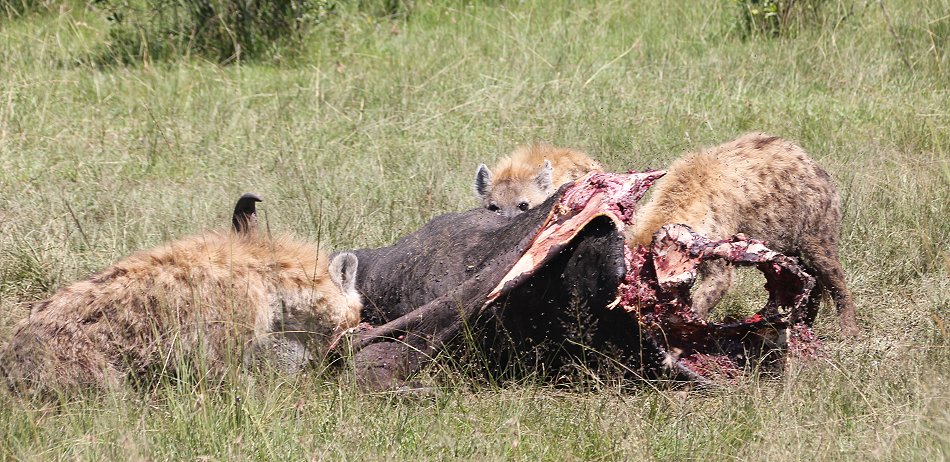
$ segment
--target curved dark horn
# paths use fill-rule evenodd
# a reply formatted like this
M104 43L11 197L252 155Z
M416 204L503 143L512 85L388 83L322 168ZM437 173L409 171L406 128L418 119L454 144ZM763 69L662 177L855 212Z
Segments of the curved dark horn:
M262 202L262 198L256 194L250 193L244 193L238 200L235 206L232 218L232 223L234 231L245 234L254 230L257 224L256 207L256 202Z

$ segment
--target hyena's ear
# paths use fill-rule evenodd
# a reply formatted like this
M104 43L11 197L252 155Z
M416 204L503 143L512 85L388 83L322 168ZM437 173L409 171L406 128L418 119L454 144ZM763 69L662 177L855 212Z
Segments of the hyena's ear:
M332 281L340 287L344 293L355 294L356 275L358 266L358 260L355 254L348 252L341 252L333 257L329 265L329 273Z
M232 225L235 232L242 234L247 234L253 232L257 226L256 203L263 201L258 195L251 193L244 193L238 200L235 206L232 218Z
M552 164L546 159L543 164L542 168L535 179L537 186L543 191L547 193L553 190L552 178L553 170Z
M474 183L474 190L477 196L483 199L488 195L492 176L491 172L485 164L480 164L476 172Z

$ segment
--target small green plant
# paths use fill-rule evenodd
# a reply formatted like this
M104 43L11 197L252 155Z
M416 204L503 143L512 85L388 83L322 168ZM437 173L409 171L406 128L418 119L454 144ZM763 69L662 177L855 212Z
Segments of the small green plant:
M331 16L358 10L366 15L377 17L407 17L413 3L406 0L361 0L357 1L335 0L92 0L110 22L109 41L106 51L100 55L100 62L125 64L156 61L182 56L197 56L223 63L229 63L292 55L300 49L308 32L315 26ZM0 0L4 1L35 2L51 0Z
M35 12L48 11L58 3L54 0L0 0L0 18L6 17L9 18L16 17Z
M933 58L933 62L940 72L944 72L947 68L948 56L950 56L950 15L945 15L929 21L925 25L927 35L930 45L928 50Z
M276 50L278 46L299 44L308 27L334 11L335 3L327 0L95 0L96 5L105 12L111 24L109 32L110 42L106 60L127 63L160 60L175 56L196 55L225 63L261 57Z
M788 35L794 28L816 23L820 20L820 11L826 0L736 0L739 11L740 30L743 37L758 36L776 37Z
M373 16L386 17L406 16L414 4L414 0L357 0L356 4L359 10Z
M17 245L5 250L0 255L5 262L0 268L0 295L13 295L25 301L30 301L42 298L42 295L52 292L59 283L61 273L55 269L47 252L25 240L17 240Z

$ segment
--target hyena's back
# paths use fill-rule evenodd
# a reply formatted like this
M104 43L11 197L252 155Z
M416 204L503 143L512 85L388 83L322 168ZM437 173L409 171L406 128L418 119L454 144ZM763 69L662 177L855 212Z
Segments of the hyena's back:
M760 133L746 135L717 147L689 154L674 162L656 187L651 200L639 213L634 238L638 243L649 243L655 230L666 223L684 223L713 238L724 238L736 233L743 233L769 241L769 245L782 252L797 253L805 238L820 236L836 241L841 218L840 199L830 176L798 146L781 138Z
M585 153L575 149L554 146L547 144L533 144L518 147L511 155L499 161L495 168L497 181L515 180L530 181L534 179L546 160L550 162L552 167L552 175L551 182L554 189L568 182L573 181L592 171L603 169L601 165Z
M767 241L770 247L787 254L802 256L816 274L821 285L829 290L836 302L843 331L850 336L857 333L853 303L845 282L838 252L838 237L841 220L841 201L831 177L797 145L787 140L761 133L751 133L719 146L686 155L672 164L666 175L656 186L650 202L639 211L632 238L635 243L649 243L658 228L669 223L683 223L710 237L722 239L740 232ZM696 294L695 306L702 315L709 311L726 292L731 282L731 269L715 268L704 272L708 280L702 282Z
M18 325L0 360L9 384L15 389L48 390L79 388L89 386L109 388L123 383L126 377L172 371L187 355L197 357L210 369L222 369L243 356L242 351L255 347L270 334L279 315L302 321L318 337L330 337L335 331L358 323L359 298L350 299L329 281L326 258L312 245L283 238L270 238L229 233L210 233L176 241L158 248L130 256L89 279L64 288L35 307L29 318Z

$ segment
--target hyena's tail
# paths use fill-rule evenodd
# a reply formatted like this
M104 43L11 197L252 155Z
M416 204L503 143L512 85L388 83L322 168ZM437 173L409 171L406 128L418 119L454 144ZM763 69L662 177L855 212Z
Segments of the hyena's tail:
M238 200L235 206L232 218L232 223L234 231L240 234L247 234L253 232L257 227L256 202L263 202L259 195L251 193L244 193Z

